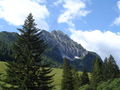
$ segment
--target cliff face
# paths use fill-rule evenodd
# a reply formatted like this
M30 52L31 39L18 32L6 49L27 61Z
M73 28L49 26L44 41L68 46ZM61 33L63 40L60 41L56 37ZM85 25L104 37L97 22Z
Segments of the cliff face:
M61 56L62 56L62 58L66 57L70 59L71 60L72 60L86 56L88 53L88 51L84 49L81 45L75 42L67 36L67 35L60 31L53 31L50 33L46 31L42 31L43 37L48 44L49 45L53 47L57 47L59 51Z

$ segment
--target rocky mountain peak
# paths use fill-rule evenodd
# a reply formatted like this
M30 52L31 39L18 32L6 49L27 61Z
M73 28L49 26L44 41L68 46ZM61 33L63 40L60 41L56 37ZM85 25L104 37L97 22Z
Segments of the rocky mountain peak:
M43 31L43 36L46 42L47 41L49 44L50 45L54 47L57 47L60 53L63 58L66 57L72 60L74 60L76 56L77 57L82 57L86 55L87 55L88 51L84 49L81 45L77 43L70 38L67 36L69 35L67 35L61 31L57 30L55 30L51 32L50 33L46 31Z
M55 30L50 33L55 37L53 38L60 39L69 40L70 39L67 34L66 34L59 30Z

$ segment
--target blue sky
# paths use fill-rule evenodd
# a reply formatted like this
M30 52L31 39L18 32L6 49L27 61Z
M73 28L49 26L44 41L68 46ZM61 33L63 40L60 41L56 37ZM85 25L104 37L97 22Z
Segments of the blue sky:
M98 29L102 31L111 30L109 31L115 32L119 32L120 25L112 25L113 21L114 23L115 18L119 16L120 12L117 6L117 4L118 0L85 0L67 0L70 1L74 1L72 2L79 1L83 1L85 3L86 7L83 9L90 11L86 16L82 16L82 18L80 15L71 20L75 24L75 28L77 29L86 30L91 30ZM49 31L56 30L54 29L61 30L67 33L67 31L66 31L70 26L64 22L60 23L57 21L60 15L64 12L65 8L63 8L63 4L65 4L64 0L59 0L64 2L57 5L54 5L54 3L60 1L58 0L32 0L31 3L35 2L42 6L45 5L47 10L48 10L49 14L49 16L45 18L45 22L49 25ZM17 31L16 28L20 26L19 25L11 24L12 21L6 20L5 21L5 16L4 16L0 15L0 31L4 31L4 30L12 32ZM12 9L12 7L9 11L5 6L5 5L0 4L0 9L2 14L3 13L2 9L7 9L6 11L8 15L6 15L6 17L12 17L9 14ZM13 5L15 0L11 0L11 2L8 1L10 0L1 0L0 2L4 2L7 5L12 5L11 3L13 3ZM19 11L19 6L20 6L21 7L20 3L18 7L16 6L15 5L16 10L15 11ZM23 17L28 16L24 14L24 16L21 15L22 18ZM20 0L17 1L22 3L23 0L20 1ZM29 0L25 0L28 2L30 2L31 1ZM11 11L14 13L18 13ZM24 13L25 12L20 13L20 14ZM19 17L17 17L17 18L21 18ZM40 2L42 1L42 3ZM9 2L10 4L8 4ZM73 7L72 5L71 7ZM16 9L18 8L18 10ZM40 12L39 10L38 12ZM24 21L23 19L22 21ZM10 6L9 7L10 9ZM23 10L24 12L24 9Z
M120 50L120 0L0 0L0 31L2 31L17 32L17 28L20 28L23 24L25 19L29 13L32 13L37 23L39 28L44 29L48 31L56 30L60 30L64 32L69 35L69 37L80 44L85 48L88 50L93 51L98 53L102 58L103 59L111 54L114 56L117 61L118 64L120 64L120 54L119 56Z

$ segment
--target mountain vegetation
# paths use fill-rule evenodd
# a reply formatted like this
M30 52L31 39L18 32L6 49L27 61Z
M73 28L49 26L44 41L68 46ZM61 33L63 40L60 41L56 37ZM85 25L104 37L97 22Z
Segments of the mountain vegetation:
M110 55L108 59L107 59L103 62L102 62L96 58L96 59L93 65L93 70L91 74L92 75L90 84L88 89L96 90L100 90L96 88L100 86L99 85L103 82L107 82L106 81L115 79L116 78L120 78L120 71L112 55ZM103 90L105 89L100 89Z
M2 41L0 41L0 60L6 61L9 60L9 61L12 60L12 51L11 46L8 46L10 45Z

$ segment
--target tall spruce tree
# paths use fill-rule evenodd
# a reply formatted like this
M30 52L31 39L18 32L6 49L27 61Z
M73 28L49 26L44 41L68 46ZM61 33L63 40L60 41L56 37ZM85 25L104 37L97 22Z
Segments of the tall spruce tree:
M74 83L72 72L69 61L66 57L64 60L63 73L63 77L61 85L61 90L74 90L74 85L73 81Z
M12 85L11 86L8 90L52 90L53 87L52 82L53 82L52 77L54 75L50 75L51 70L52 72L51 68L48 68L48 65L45 65L43 64L44 60L42 57L42 55L46 48L46 45L43 40L40 39L40 35L41 33L39 29L37 28L33 18L32 14L29 14L26 20L25 21L24 26L23 24L22 29L18 29L20 32L17 37L17 40L14 46L14 56L15 60L12 62L8 62L7 67L8 65L7 73L7 77L6 82Z
M107 61L108 63L108 58L106 57L103 64L103 73L104 81L108 80L108 74L109 76L108 71L108 66Z
M103 81L103 65L102 61L97 58L96 59L93 66L92 77L91 83L93 86L94 87L95 87L98 85L96 84L100 82Z
M73 79L74 83L73 81L74 85L74 90L79 90L80 84L80 76L77 69L73 69L72 71L73 75Z
M82 75L80 77L81 82L80 80L81 84L81 85L85 85L90 83L89 80L88 74L85 68L84 69Z
M117 78L119 75L119 68L116 63L114 57L111 55L110 55L106 63L107 69L106 67L107 71L106 69L107 73L107 77L105 78L110 79Z

